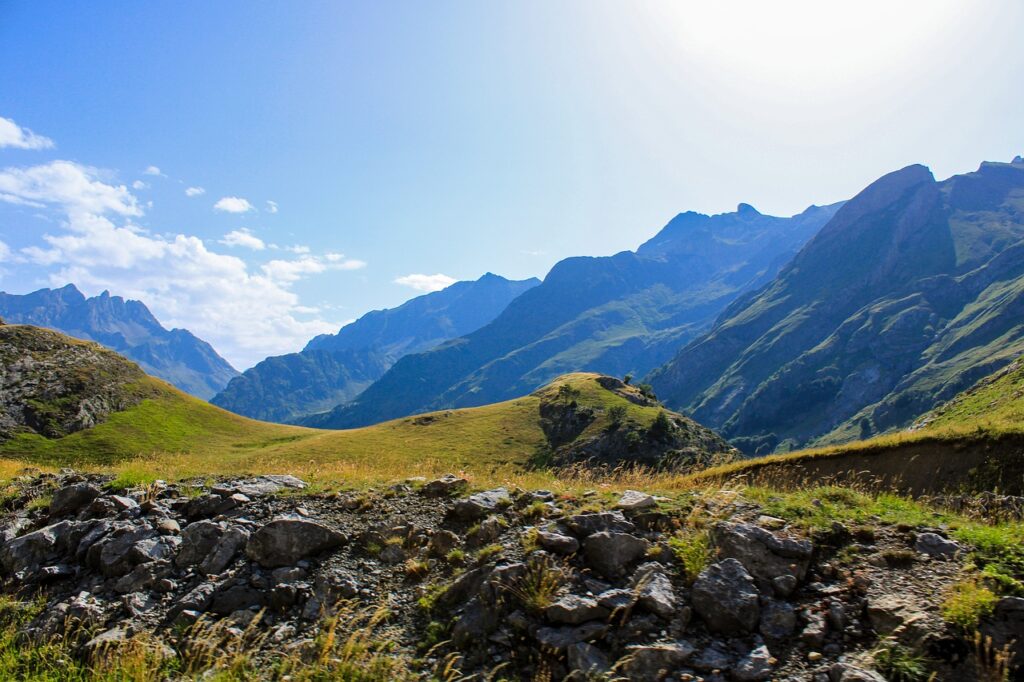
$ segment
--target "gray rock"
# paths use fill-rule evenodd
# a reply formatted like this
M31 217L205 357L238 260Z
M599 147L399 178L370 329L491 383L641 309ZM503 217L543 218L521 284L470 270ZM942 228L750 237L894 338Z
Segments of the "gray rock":
M466 498L456 501L453 511L456 517L465 521L474 521L482 518L509 504L510 500L508 492L504 487L474 494Z
M777 640L789 637L793 634L796 628L797 620L796 613L792 605L786 602L768 599L762 604L759 628L760 633L768 638Z
M775 577L771 580L772 588L775 594L780 597L789 597L795 590L798 584L798 579L793 575L786 574Z
M605 577L614 578L625 574L630 564L643 557L647 552L649 544L646 540L627 533L611 531L600 531L587 537L584 546L584 551L588 564Z
M826 616L817 611L805 613L806 624L801 633L800 638L803 643L812 649L819 649L824 644L827 632Z
M388 543L380 553L379 557L381 561L387 564L395 564L403 562L407 559L407 555L401 544L393 543Z
M919 619L921 615L919 608L909 600L895 595L885 594L868 600L867 609L868 620L875 631L881 635L887 635L910 621Z
M615 673L626 676L628 680L661 680L673 675L695 651L693 645L683 639L674 642L660 643L648 645L632 645L627 647L625 655L616 663L613 669Z
M576 625L588 621L602 619L608 615L608 611L597 603L593 598L569 594L560 598L548 607L545 614L549 621L556 623Z
M459 536L452 532L447 530L439 530L432 535L428 546L428 550L431 556L438 557L444 557L460 545L460 540Z
M92 484L86 482L82 482L66 486L54 492L50 504L49 511L50 517L57 517L74 514L89 504L101 494L101 490Z
M421 492L424 496L431 497L446 497L451 496L465 490L468 486L468 480L451 474L447 474L437 479L427 483L422 487Z
M474 597L465 607L462 613L455 621L452 628L452 640L456 647L464 648L495 631L500 623L500 612L489 604L478 598Z
M730 653L722 642L714 642L706 648L688 662L688 665L696 670L704 672L710 672L714 670L727 670L733 666L735 659L734 655Z
M537 532L537 544L544 549L558 554L567 555L572 554L578 551L580 546L579 542L576 538L556 532L544 531Z
M255 498L277 493L286 489L293 489L298 490L306 488L307 484L302 480L290 475L264 475L258 477L216 485L211 488L212 493L226 497L236 494L241 494L249 498Z
M599 594L597 597L598 604L611 612L621 609L629 608L635 604L637 596L633 590L627 589L610 589Z
M773 659L767 647L762 644L754 649L738 661L731 671L732 678L738 682L761 682L771 677L773 668Z
M238 526L231 526L222 533L208 555L200 562L199 567L202 572L208 574L220 574L233 561L235 557L247 544L250 534L247 530Z
M121 576L129 572L137 565L159 560L170 559L176 552L181 540L176 536L162 536L154 529L148 526L128 526L117 528L90 548L89 553L90 563L98 568L105 576L112 577Z
M691 599L694 610L713 631L728 635L737 635L752 632L758 625L760 616L759 595L752 577L738 560L730 558L711 565L700 573L692 588Z
M591 641L603 635L607 630L607 624L591 621L575 627L564 626L560 627L543 627L538 629L535 634L535 638L541 646L554 651L564 651L570 646L580 642Z
M877 672L857 667L848 663L837 663L829 669L828 677L833 682L886 682L885 678Z
M345 539L342 534L319 523L303 519L278 519L268 523L251 535L246 546L246 553L248 557L266 568L273 568L295 564L298 560L324 552L342 545Z
M998 650L1008 647L1008 652L1011 657L1011 665L1018 675L1024 670L1024 598L1016 597L1003 597L997 603L992 614L984 618L981 623L979 629L983 636L991 637L994 648Z
M199 563L209 556L225 531L224 524L206 520L200 520L187 525L181 535L181 548L175 559L175 564L180 568L186 568Z
M567 647L567 661L571 671L578 671L585 674L588 679L603 677L610 669L610 663L606 655L595 646L586 642L578 642Z
M635 525L624 516L620 510L610 512L586 513L569 517L566 522L572 532L581 537L586 537L592 534L605 531L630 533L636 530Z
M266 605L267 592L247 585L236 585L222 589L218 589L214 594L209 609L219 615L226 616L240 610L257 609Z
M946 559L950 559L954 558L962 552L961 546L954 541L944 538L936 533L926 532L918 535L914 544L915 551L928 555L934 558Z
M626 490L622 495L616 504L616 508L626 511L640 511L656 507L657 503L653 496L639 491L631 490Z
M813 546L810 541L771 532L761 527L749 524L736 524L723 522L716 525L713 530L713 539L721 557L737 559L752 576L767 581L771 581L781 575L790 575L800 580L804 578L808 569L813 551Z
M0 546L0 564L8 575L41 565L55 562L68 551L76 526L72 522L62 521L16 538Z
M673 586L661 564L652 562L639 566L633 577L631 583L639 604L649 611L667 620L676 615L677 607L677 600Z

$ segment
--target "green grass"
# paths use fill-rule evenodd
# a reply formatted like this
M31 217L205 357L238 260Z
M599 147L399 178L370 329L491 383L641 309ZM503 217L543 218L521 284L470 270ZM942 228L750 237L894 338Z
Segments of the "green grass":
M241 417L187 395L152 377L144 379L150 398L95 427L54 440L33 434L21 434L0 445L0 459L53 468L65 466L113 472L121 484L148 482L155 478L172 479L253 473L289 473L315 480L344 480L347 484L374 483L413 476L460 472L480 480L503 480L520 475L540 486L551 480L545 473L526 474L532 456L547 443L538 418L541 400L555 400L560 386L569 384L578 403L594 408L598 417L580 437L594 436L607 426L606 412L613 407L622 408L630 421L647 427L658 417L658 408L638 406L599 385L594 374L572 374L529 396L483 407L445 411L405 418L363 428L341 431L328 431L261 422Z
M991 614L998 599L997 595L987 588L972 579L955 584L952 588L944 601L941 609L943 617L947 622L957 626L966 632L972 632L976 630L982 617Z

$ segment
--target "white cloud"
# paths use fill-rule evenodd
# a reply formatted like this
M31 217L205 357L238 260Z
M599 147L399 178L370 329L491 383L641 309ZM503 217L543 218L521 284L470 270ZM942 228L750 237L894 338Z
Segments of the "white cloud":
M192 186L185 189L185 195L188 197L194 197L199 196L205 194L205 189L201 187Z
M184 234L155 236L129 221L143 213L137 201L126 187L106 184L95 169L63 161L29 168L0 170L0 200L44 206L61 216L59 227L14 255L0 248L0 261L10 256L28 261L54 287L73 282L89 295L106 289L126 297L142 300L165 326L187 328L210 343L236 366L243 369L267 356L295 351L316 334L337 331L340 322L323 319L309 307L301 304L291 285L301 279L327 270L346 269L354 260L331 261L307 254L296 261L272 261L262 268L252 268L243 259L211 250L201 238Z
M276 202L268 200L266 203L267 205L267 212L273 214L277 213L279 209L278 205Z
M146 189L150 186L141 180L137 180L132 183L132 189L139 190Z
M251 203L247 200L243 198L230 196L220 198L214 205L214 210L224 212L240 214L255 210Z
M226 234L220 243L232 247L241 247L259 251L265 249L266 245L261 239L257 237L247 228L242 228L232 231Z
M330 258L341 254L328 254L322 258L310 255L305 255L293 260L276 259L263 264L261 268L266 275L275 282L290 283L310 274L317 274L331 270L337 270L350 271L364 268L367 264L363 261L354 259L336 258Z
M0 117L0 148L8 147L32 150L50 149L55 146L54 142L49 138L34 133L27 128L23 128L10 119Z
M0 262L4 262L8 261L11 257L11 252L10 248L7 244L0 240Z
M413 273L408 275L396 278L394 283L410 287L418 291L427 292L431 292L438 291L447 287L456 282L455 278L439 273L431 275Z
M24 168L6 168L0 172L0 201L41 207L47 205L60 206L70 214L88 213L97 214L113 213L124 216L141 216L142 210L125 185L113 186L97 180L98 170L68 161L54 161L47 164Z
M143 174L153 176L163 176L163 174L159 168L150 164L143 172Z
M284 247L284 250L297 254L308 254L312 251L308 246L302 245L294 245L292 246Z

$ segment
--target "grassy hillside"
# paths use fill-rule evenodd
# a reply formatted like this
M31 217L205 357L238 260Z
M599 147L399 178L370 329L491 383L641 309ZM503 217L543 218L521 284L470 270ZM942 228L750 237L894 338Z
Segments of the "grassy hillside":
M610 408L618 406L625 410L625 421L640 429L648 428L661 411L659 407L636 404L623 393L602 388L595 374L571 374L528 396L483 407L437 412L347 431L327 431L260 422L241 417L187 395L158 380L144 378L152 397L129 409L112 415L104 424L54 440L25 432L0 445L0 457L43 466L114 470L141 477L175 478L238 473L288 473L326 480L356 482L390 480L455 471L492 480L521 476L532 460L548 443L539 415L542 403L561 401L559 388L568 385L577 404L593 409L597 416L575 440L584 440L608 428Z
M874 486L893 487L917 494L927 494L957 490L974 491L985 490L1024 495L1024 359L1018 359L918 420L912 429L839 446L815 448L739 462L701 472L687 479L692 486L738 478L771 485L799 485L809 481L828 480L843 483L869 483Z

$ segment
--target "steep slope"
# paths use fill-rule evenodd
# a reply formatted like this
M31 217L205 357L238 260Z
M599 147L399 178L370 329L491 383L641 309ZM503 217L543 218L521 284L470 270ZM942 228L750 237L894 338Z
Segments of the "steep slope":
M443 290L417 297L393 309L373 311L344 327L337 334L316 336L301 352L266 359L236 378L210 402L241 415L278 422L294 422L306 415L327 410L354 397L385 373L392 364L404 355L432 348L447 340L474 331L494 319L514 298L540 283L536 278L514 282L488 272L476 281L457 282Z
M688 344L672 361L649 379L666 402L717 428L746 452L763 453L813 443L843 442L898 428L1024 352L1024 162L1009 164L984 163L978 171L936 182L926 167L914 165L881 178L849 202L769 285L729 306L706 335Z
M733 298L770 280L787 259L833 215L838 206L813 207L793 218L768 217L743 204L736 212L712 216L690 213L678 215L658 235L637 250L599 258L571 258L557 263L541 285L520 296L491 324L429 352L406 356L351 404L303 422L311 425L336 428L358 426L433 409L478 405L526 393L568 371L591 371L615 375L644 373L668 359L683 342L699 333Z
M43 289L24 295L15 295L0 292L0 314L10 323L27 324L51 328L77 338L95 341L138 363L146 372L166 380L185 391L204 399L210 398L224 387L238 372L206 342L184 329L165 329L142 302L124 299L105 292L98 297L86 298L73 284L57 289Z

